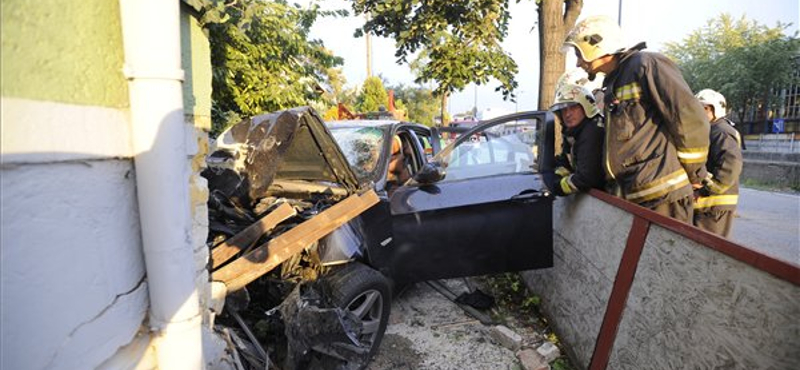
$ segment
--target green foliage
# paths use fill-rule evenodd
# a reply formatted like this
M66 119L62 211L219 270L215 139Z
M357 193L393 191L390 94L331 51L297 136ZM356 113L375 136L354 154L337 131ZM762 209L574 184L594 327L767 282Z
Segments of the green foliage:
M770 105L780 104L779 100L769 101L770 89L781 88L795 81L796 77L792 73L798 69L797 55L800 51L800 42L796 36L787 36L783 33L789 25L779 24L771 28L743 18L737 20L725 13L717 18L709 20L705 26L696 30L680 43L667 43L665 53L678 63L687 82L694 92L708 87L718 91L726 97L729 106L742 117L752 108L770 109Z
M553 370L572 370L573 368L565 358L559 358L555 360L550 364Z
M509 15L507 0L442 1L406 0L355 0L353 7L357 14L368 14L372 17L355 35L359 36L366 32L381 36L394 38L396 42L398 63L405 63L410 55L420 52L417 83L436 81L438 85L433 92L437 96L448 95L453 92L462 90L468 83L486 84L492 79L501 82L497 89L507 99L514 99L513 90L518 86L515 77L519 67L500 45L507 35Z
M390 87L391 90L394 90L397 107L406 111L408 121L423 124L429 126L433 126L434 122L434 118L438 113L438 101L433 95L431 90L426 88L405 86L401 85ZM397 104L398 101L402 104Z
M540 301L539 297L530 293L527 289L521 277L518 273L505 273L492 276L490 284L499 304L506 306L517 311L521 314L533 318L540 316L538 311Z
M379 77L373 76L367 78L364 82L361 93L358 98L357 107L360 112L375 112L379 110L379 108L388 109L388 95L383 83Z
M225 4L215 1L205 7L201 19L209 33L211 48L213 98L212 121L212 133L217 133L225 128L233 114L245 117L301 105L308 105L330 98L322 94L328 84L338 83L338 79L331 82L331 76L336 74L334 67L343 63L342 59L333 55L319 40L309 39L309 28L319 16L343 15L347 12L322 12L316 4L307 9L287 5L286 1L239 0ZM192 0L205 4L210 0Z

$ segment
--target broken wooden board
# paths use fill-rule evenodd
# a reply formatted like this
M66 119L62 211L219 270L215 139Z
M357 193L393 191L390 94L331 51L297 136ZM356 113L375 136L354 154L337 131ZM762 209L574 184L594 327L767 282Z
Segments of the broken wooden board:
M300 252L310 244L325 236L367 210L379 201L377 194L372 190L360 195L352 195L327 209L310 219L289 230L218 270L212 273L212 280L223 282L226 286L229 292L239 290L251 282L275 268L288 258Z
M279 207L260 219L237 234L226 240L212 249L212 269L217 268L236 254L246 249L256 242L263 234L273 229L276 225L292 216L296 215L295 209L287 203L282 203Z

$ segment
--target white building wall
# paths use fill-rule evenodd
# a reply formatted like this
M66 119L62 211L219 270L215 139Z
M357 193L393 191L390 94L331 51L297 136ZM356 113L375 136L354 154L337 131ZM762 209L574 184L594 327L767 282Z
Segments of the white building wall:
M0 327L2 327L0 369L90 369L96 367L134 339L142 326L149 306L136 202L135 175L132 161L117 157L128 157L130 152L127 136L127 115L123 110L7 98L2 99L2 164L0 168L0 203L2 207L1 246Z

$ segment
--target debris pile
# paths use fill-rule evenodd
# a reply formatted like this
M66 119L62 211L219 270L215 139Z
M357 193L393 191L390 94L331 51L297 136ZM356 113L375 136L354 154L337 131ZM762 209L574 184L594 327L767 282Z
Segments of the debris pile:
M372 190L359 194L357 181L319 116L309 108L297 108L246 119L222 133L215 143L202 175L209 181L209 245L212 257L209 264L212 280L224 283L228 291L225 313L218 322L233 328L238 326L245 335L236 335L234 341L242 354L243 364L252 368L274 368L287 369L308 368L315 349L325 347L325 343L346 341L357 347L361 324L353 315L331 304L317 280L329 271L321 256L335 255L350 259L358 250L333 253L325 250L336 248L335 243L326 243L324 237L336 230L352 230L348 223L378 200Z

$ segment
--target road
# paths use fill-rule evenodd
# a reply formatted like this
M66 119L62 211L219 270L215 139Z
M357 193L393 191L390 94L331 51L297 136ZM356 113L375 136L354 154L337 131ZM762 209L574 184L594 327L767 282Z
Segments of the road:
M741 187L737 216L734 221L731 239L740 244L774 257L800 265L800 195L796 194L772 192Z

